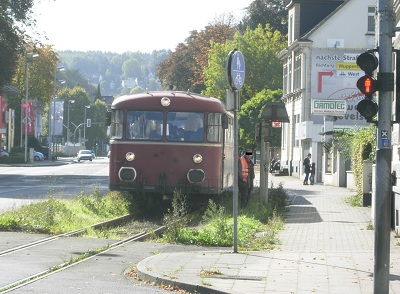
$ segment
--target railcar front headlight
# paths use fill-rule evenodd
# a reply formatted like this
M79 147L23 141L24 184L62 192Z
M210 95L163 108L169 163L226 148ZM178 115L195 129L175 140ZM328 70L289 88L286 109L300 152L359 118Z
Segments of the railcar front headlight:
M135 158L135 154L132 152L128 152L127 154L126 152L126 157L125 157L127 161L133 161Z
M161 105L165 107L169 106L171 102L170 100L171 99L167 97L163 97L162 99L161 97Z
M193 157L193 162L197 164L201 163L202 161L202 155L198 154L195 154Z

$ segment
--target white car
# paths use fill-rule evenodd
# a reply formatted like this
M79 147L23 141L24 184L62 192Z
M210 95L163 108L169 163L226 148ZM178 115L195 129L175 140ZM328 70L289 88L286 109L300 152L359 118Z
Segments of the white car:
M44 160L44 156L43 153L39 152L34 150L34 160L36 161L40 161Z
M80 150L77 155L77 161L80 162L82 160L87 160L92 161L93 157L92 152L89 150Z
M1 157L9 157L9 153L5 152L7 151L1 150Z

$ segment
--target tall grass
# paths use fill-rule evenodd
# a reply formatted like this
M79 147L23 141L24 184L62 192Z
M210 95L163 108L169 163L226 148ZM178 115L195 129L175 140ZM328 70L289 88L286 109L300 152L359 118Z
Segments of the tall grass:
M5 231L16 231L58 234L76 229L129 213L129 207L130 203L125 194L117 192L110 192L104 195L101 195L98 187L94 187L92 192L88 194L83 193L74 199L70 200L65 200L51 196L44 200L39 202L26 205L19 208L14 208L0 215L0 230Z
M247 207L241 210L238 220L238 225L237 238L238 246L242 249L254 250L271 249L279 242L277 235L278 231L282 229L284 224L284 215L288 201L288 196L281 183L277 188L271 186L268 205L258 202L258 196L255 192L251 198ZM183 226L175 227L172 235L170 230L171 222L164 222L168 229L163 238L164 241L186 244L191 244L207 246L233 246L233 235L234 231L233 224L232 206L228 203L224 204L217 204L210 200L206 211L203 216L203 223L196 228L188 228ZM173 210L177 209L182 212L186 210L178 205L173 207L169 214L169 218L179 222L179 218Z

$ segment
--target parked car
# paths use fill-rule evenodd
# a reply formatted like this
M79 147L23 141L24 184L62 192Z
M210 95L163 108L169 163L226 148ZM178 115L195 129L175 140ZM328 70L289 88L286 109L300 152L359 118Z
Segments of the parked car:
M34 160L36 161L40 161L44 160L44 156L43 153L39 152L35 150L33 151L34 153Z
M44 159L48 160L49 158L49 152L50 148L46 146L42 146L40 152L44 155Z
M92 161L93 157L91 151L89 150L80 150L77 155L77 159L79 163L82 160L87 160Z
M5 152L7 151L1 150L1 157L9 157L9 153Z

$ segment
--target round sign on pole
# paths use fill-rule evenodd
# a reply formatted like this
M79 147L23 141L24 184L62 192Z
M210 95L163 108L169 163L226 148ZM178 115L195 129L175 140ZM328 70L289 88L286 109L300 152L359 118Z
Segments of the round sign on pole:
M245 74L245 63L244 58L242 53L236 49L235 49L228 54L227 63L227 76L229 87L233 90L238 90L242 88L244 84Z

